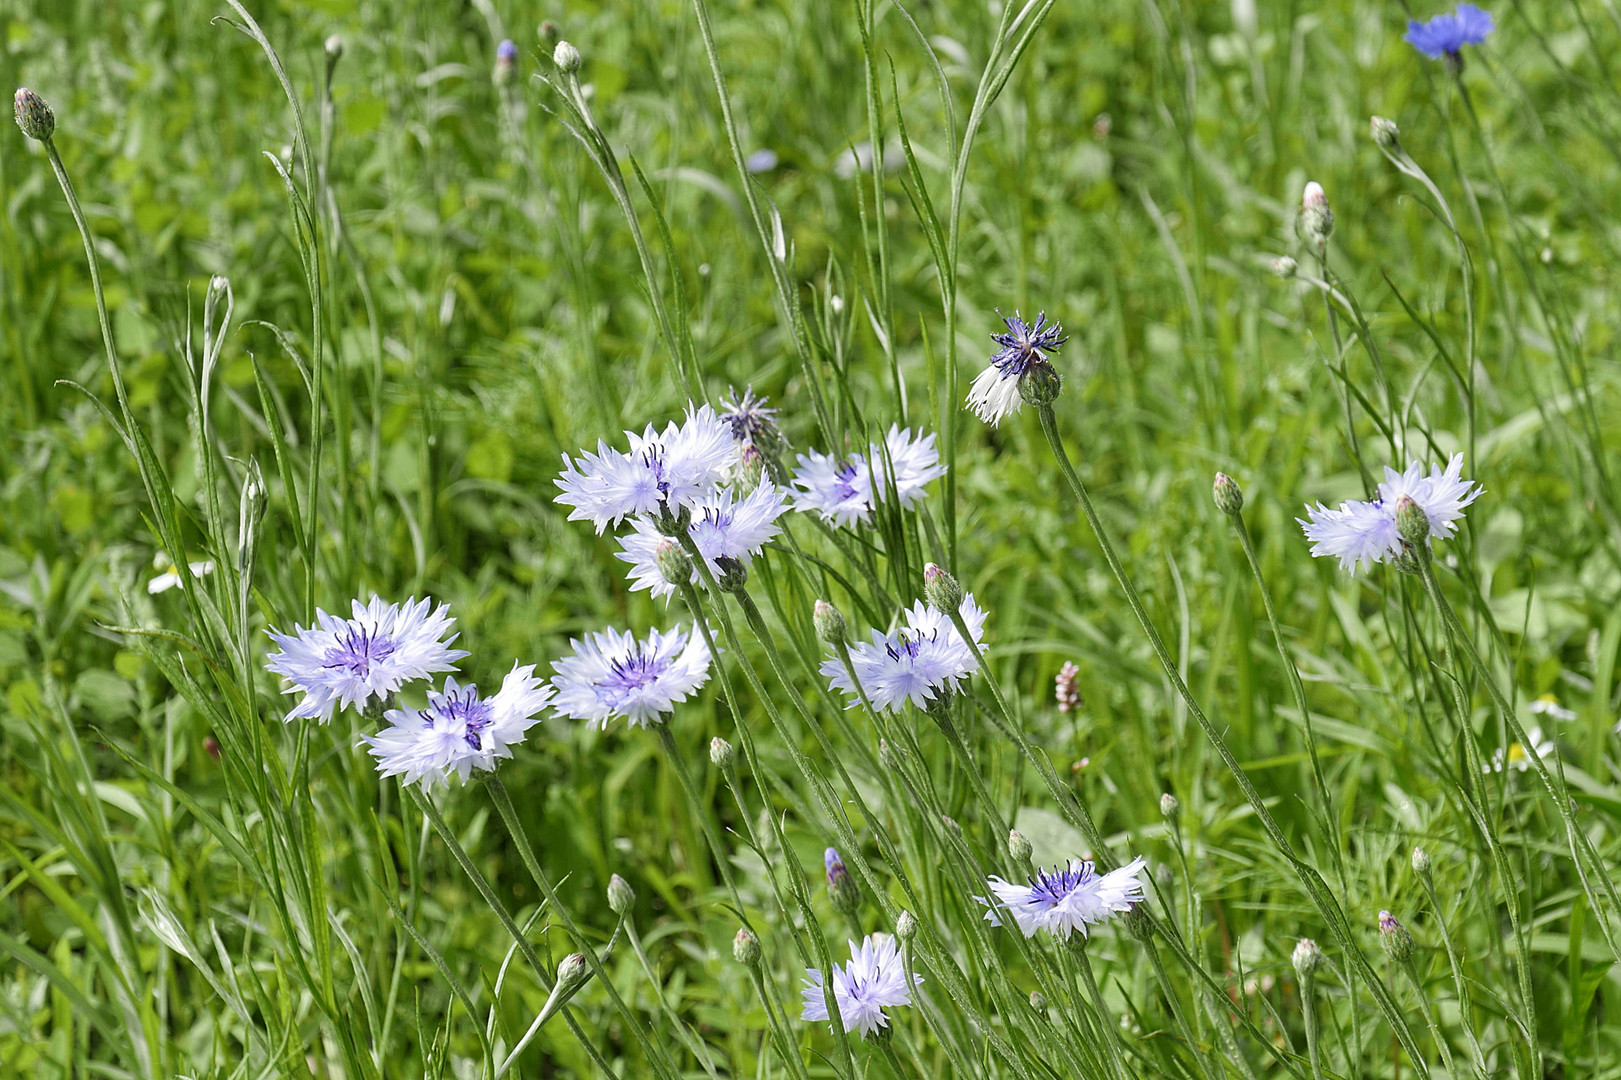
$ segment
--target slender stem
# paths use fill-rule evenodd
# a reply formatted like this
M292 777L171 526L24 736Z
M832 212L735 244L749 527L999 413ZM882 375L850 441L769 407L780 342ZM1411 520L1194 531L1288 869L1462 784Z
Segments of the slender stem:
M1317 871L1299 857L1215 724L1210 720L1192 694L1142 604L1139 595L1118 558L1093 505L1062 444L1050 402L1037 406L1041 425L1061 470L1082 508L1106 560L1165 673L1234 778L1272 842L1289 863L1337 939L1360 973L1415 1068L1425 1077L1429 1074L1422 1053L1404 1016L1358 946L1343 910Z
M1320 1023L1315 996L1315 976L1306 974L1300 981L1300 991L1310 1065L1314 1080L1324 1080L1320 1044L1321 1038Z
M1406 976L1413 986L1421 1014L1441 1055L1448 1077L1457 1077L1457 1073L1448 1041L1443 1033L1426 997L1423 984L1413 961L1410 957L1400 964Z
M1114 1021L1112 1013L1107 1007L1095 978L1087 952L1088 940L1085 936L1071 934L1068 950L1081 974L1102 1031L1103 1040L1107 1046L1112 1069L1118 1080L1125 1080L1126 1074L1120 1050L1121 1037L1118 1023Z
M1459 1004L1460 1020L1474 1055L1474 1064L1478 1075L1484 1078L1487 1074L1487 1068L1482 1048L1474 1030L1471 1003L1466 980L1436 895L1431 877L1428 873L1418 875L1428 897L1449 963Z

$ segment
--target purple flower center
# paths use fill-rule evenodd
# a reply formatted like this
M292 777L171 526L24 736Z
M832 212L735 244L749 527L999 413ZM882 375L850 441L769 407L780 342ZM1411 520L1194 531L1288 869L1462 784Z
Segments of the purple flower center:
M393 638L379 633L373 628L351 626L338 637L335 644L328 648L323 658L323 668L341 668L361 679L369 678L372 667L385 661L396 651L397 643Z
M1074 891L1091 880L1095 875L1094 864L1088 860L1074 865L1050 870L1040 869L1029 880L1032 899L1051 904L1057 904Z
M665 673L667 666L663 660L654 655L647 655L639 645L634 653L610 663L608 676L595 686L599 697L616 701L653 683Z
M459 722L464 726L464 737L469 746L476 750L480 748L482 731L491 723L492 706L489 701L481 700L476 688L469 686L442 695L420 714L425 724L432 729L436 720L451 724Z
M1045 362L1047 352L1056 351L1067 339L1058 323L1047 324L1044 312L1039 313L1035 322L1026 324L1017 312L1011 317L1002 317L1008 332L991 334L992 339L1003 348L989 361L1005 376L1021 376L1034 364Z
M919 635L910 635L905 632L897 634L897 642L886 644L886 652L892 660L899 661L903 658L914 660L918 657L922 642L926 639ZM933 631L926 640L932 642L938 640L938 631Z
M856 497L857 493L854 484L858 469L855 461L849 461L840 465L835 472L835 482L832 489L837 498L842 501Z

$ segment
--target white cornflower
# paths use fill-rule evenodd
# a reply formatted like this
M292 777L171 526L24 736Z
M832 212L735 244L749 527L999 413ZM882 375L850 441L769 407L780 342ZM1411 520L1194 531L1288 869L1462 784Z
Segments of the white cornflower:
M920 601L906 612L902 627L888 634L872 631L871 641L851 644L850 661L863 692L875 708L899 712L907 700L923 709L944 689L957 689L959 682L978 667L976 646L982 641L986 614L971 594L966 594L958 609L973 638L973 645L964 641L949 616ZM841 658L836 656L822 663L820 670L832 688L850 696L849 708L860 703L860 695Z
M1566 722L1573 721L1578 718L1576 712L1562 706L1554 696L1550 693L1530 702L1528 708L1532 713L1548 716L1557 721Z
M457 635L446 636L454 623L444 603L430 612L431 600L411 598L403 604L387 604L375 595L367 606L353 600L351 618L343 620L318 609L316 625L284 635L271 628L268 634L281 651L269 655L268 669L291 681L287 693L302 692L303 698L284 719L313 718L328 722L337 707L362 707L373 698L384 700L405 684L438 673L456 670L454 662L470 654L449 647Z
M843 1027L863 1037L888 1026L888 1017L884 1009L911 1005L912 987L923 982L922 976L915 974L908 980L905 966L893 937L882 932L866 935L860 946L849 941L851 958L847 966L834 965L832 973L834 993ZM807 968L803 997L802 1020L825 1021L830 1019L826 1004L823 971Z
M1012 317L1002 316L1007 332L991 334L992 338L1001 348L974 379L966 403L978 418L995 426L1005 417L1018 412L1023 404L1020 383L1025 374L1035 368L1050 366L1050 358L1067 340L1058 322L1048 323L1043 311L1033 323L1025 323L1017 312Z
M892 424L882 444L873 443L865 455L859 453L840 459L812 451L798 456L799 467L794 477L796 510L817 512L824 520L846 527L870 521L876 499L888 497L891 492L902 508L910 508L924 497L924 488L944 474L933 434L913 436L912 431Z
M185 580L167 552L159 550L154 556L153 567L161 572L148 581L147 588L149 594L155 595L176 587L185 588ZM189 561L187 565L188 576L194 578L213 572L216 564L211 560Z
M534 675L534 665L515 665L494 697L481 698L475 685L459 686L453 677L447 677L442 692L429 691L425 709L393 709L384 714L390 725L374 736L362 735L383 776L401 776L406 784L420 782L425 789L447 784L452 773L465 783L474 768L493 772L500 759L511 757L511 747L522 742L528 729L540 721L536 715L554 694L552 688Z
M711 655L702 635L675 628L667 633L652 630L645 642L637 642L631 631L621 633L611 628L570 642L574 654L555 661L552 683L558 693L554 707L559 714L604 728L616 717L623 717L633 726L647 726L662 719L708 680Z
M555 481L561 492L554 501L572 508L569 520L591 520L599 534L627 517L657 513L662 506L674 510L706 494L737 462L730 427L707 404L688 411L683 424L669 423L661 433L649 424L641 435L626 431L629 451L620 451L600 441L596 453L582 452L577 460L564 455L564 470Z
M1550 757L1555 751L1555 744L1550 740L1545 739L1541 728L1533 726L1526 733L1529 746L1518 742L1511 743L1507 748L1499 747L1494 751L1491 762L1482 766L1483 772L1503 772L1506 767L1522 772L1530 770L1533 754L1538 760Z
M789 509L786 492L764 481L749 494L737 500L731 488L722 488L693 503L689 534L717 578L723 573L715 560L724 556L738 560L746 569L765 543L781 532L776 520ZM657 564L657 550L665 538L649 518L636 518L632 523L632 531L619 538L623 551L616 557L631 564L630 576L634 590L648 589L655 598L673 594L677 588L666 580ZM691 580L698 583L701 578L694 566Z
M1042 930L1064 941L1077 928L1086 937L1088 925L1103 922L1144 900L1144 883L1138 878L1147 862L1140 856L1124 866L1100 875L1091 861L1072 860L1065 866L1039 870L1026 884L1011 883L992 875L987 881L998 902L976 898L987 907L986 920L997 926L1003 925L1000 913L1004 909L1027 938Z
M1420 463L1412 462L1403 474L1387 467L1375 501L1345 501L1335 510L1320 504L1307 507L1308 519L1298 519L1308 540L1313 541L1312 556L1337 556L1343 569L1353 573L1375 563L1391 561L1400 553L1402 542L1395 523L1396 503L1404 494L1414 500L1430 523L1430 538L1443 539L1452 537L1465 508L1483 493L1482 487L1461 478L1463 454L1454 454L1444 471L1435 465L1426 476Z

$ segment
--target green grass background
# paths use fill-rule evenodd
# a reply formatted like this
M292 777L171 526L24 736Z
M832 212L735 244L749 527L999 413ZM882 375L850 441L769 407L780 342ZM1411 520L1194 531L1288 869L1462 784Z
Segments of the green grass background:
M1462 358L1465 306L1454 242L1420 187L1393 170L1367 136L1369 114L1389 116L1458 215L1479 292L1475 477L1487 488L1451 554L1472 567L1483 601L1459 600L1519 705L1547 693L1578 714L1556 733L1581 820L1612 867L1621 809L1615 762L1621 579L1616 350L1621 23L1607 3L1494 4L1500 30L1465 68L1477 130L1445 71L1402 43L1403 7L1355 0L1245 4L1062 0L986 117L964 186L957 328L963 387L988 353L997 311L1046 309L1069 329L1058 421L1185 676L1308 858L1331 865L1313 820L1299 717L1240 548L1208 493L1216 469L1233 475L1311 705L1345 848L1336 892L1382 971L1374 916L1387 907L1413 927L1431 1000L1459 1031L1437 916L1460 941L1496 1074L1530 1075L1515 947L1501 887L1475 827L1454 805L1456 749L1425 734L1444 687L1412 643L1436 632L1419 591L1388 569L1354 580L1310 556L1294 520L1304 503L1362 494L1346 436L1336 351L1319 294L1270 273L1274 255L1303 252L1293 226L1304 181L1324 184L1338 220L1329 264L1368 315L1416 458L1465 448L1465 406L1437 345ZM684 617L628 590L614 547L551 504L561 454L678 414L686 396L657 329L623 215L557 114L538 23L549 18L582 52L592 111L623 161L636 160L667 217L673 249L660 244L650 202L629 179L667 293L673 265L708 393L749 385L770 396L797 447L819 442L809 395L745 210L691 6L675 2L281 2L251 4L318 130L323 38L340 33L328 172L346 244L327 281L327 470L315 602L428 593L453 605L475 680L560 655L571 634ZM188 810L123 758L121 746L251 839L256 825L234 819L212 727L122 626L185 626L180 593L146 594L158 541L133 460L97 406L64 379L111 400L81 244L40 147L8 129L0 155L0 1076L143 1075L119 1039L110 968L124 966L152 1004L161 1075L348 1075L328 1021L299 988L262 891ZM212 398L219 452L275 471L255 357L300 451L311 439L304 385L272 325L309 352L309 303L283 184L269 160L293 141L289 108L261 52L208 2L18 4L0 5L0 84L32 86L56 108L59 147L95 230L132 409L168 472L200 550L200 480L184 350L211 274L230 277L236 303ZM993 665L1031 732L1109 834L1197 897L1196 952L1263 1032L1303 1053L1293 943L1329 935L1149 653L1028 412L992 431L956 409L955 570L989 610ZM841 175L839 156L868 138L862 42L850 3L726 0L710 11L744 146L779 155L758 188L780 211L824 374L841 388L840 424L939 426L945 349L936 275L902 169L888 173L878 208L868 178ZM622 947L610 963L622 993L674 1047L670 1014L691 1025L729 1075L779 1075L760 1004L728 945L738 924L669 768L646 733L546 721L501 774L573 915L606 941L608 875L626 877L655 982ZM329 907L356 948L335 961L338 1000L388 1029L382 1076L478 1075L475 1029L490 1018L511 1046L545 995L525 973L494 984L511 942L397 788L374 778L347 716L310 736L308 785ZM1526 920L1540 1067L1548 1077L1621 1075L1621 991L1552 812L1526 776L1509 774L1497 822ZM926 56L894 6L882 5L874 39L888 134L895 131L890 73L925 182L940 205L954 148ZM1112 998L1151 1048L1134 1068L1171 1077L1191 1060L1126 935L1104 933L1094 947ZM936 50L961 128L996 22L983 3L911 5ZM253 629L304 619L305 563L274 477L251 607ZM1049 861L1081 852L1011 749L980 726L971 732L988 781ZM533 911L534 888L477 785L439 800L461 840L516 912ZM900 399L866 311L874 216L887 222ZM573 1015L626 1077L649 1068L598 987L585 989ZM985 851L997 847L947 750L916 716L941 797ZM734 723L712 688L671 726L711 793L706 744ZM519 1061L526 1075L591 1074L577 1040L554 1022ZM775 803L810 873L830 835L800 790ZM1208 1055L1232 1076L1287 1074L1242 1031L1236 1056L1205 1024ZM1412 1071L1365 1002L1359 1074ZM390 902L401 905L480 1009L468 1018L418 942L402 937ZM912 1013L899 1018L914 1068L962 1073ZM98 953L114 894L126 897L135 955ZM1065 660L1079 664L1084 709L1058 714L1051 679ZM271 754L296 756L264 675L260 720ZM758 708L746 717L788 793L798 782ZM760 859L743 852L738 866L765 927L774 919ZM247 1005L245 1022L175 945L179 934ZM767 976L792 1000L802 964L767 941ZM1187 878L1158 811L1164 791L1182 800ZM1382 392L1367 352L1347 346L1344 378L1372 397ZM785 643L816 649L792 589L781 591ZM505 94L490 78L500 37L519 42L518 76ZM827 1033L795 1024L813 1074L833 1068ZM1434 855L1439 912L1408 869L1414 844ZM1356 435L1370 466L1391 458L1381 435L1360 415ZM1488 750L1504 735L1479 692L1475 723ZM572 951L565 935L535 931L543 956ZM243 1040L254 1023L285 1036L272 1047Z

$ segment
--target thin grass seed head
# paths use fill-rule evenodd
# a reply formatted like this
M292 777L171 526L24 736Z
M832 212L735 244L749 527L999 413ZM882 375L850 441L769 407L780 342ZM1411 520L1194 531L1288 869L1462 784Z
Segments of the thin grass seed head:
M426 790L447 785L453 775L465 784L474 770L494 772L501 760L512 756L512 748L523 742L530 727L540 722L539 714L553 696L553 688L534 675L534 665L514 665L495 695L484 699L474 684L461 685L448 676L441 691L429 691L425 708L390 709L383 716L389 724L375 735L360 736L374 758L378 772L384 776L400 776L404 784L419 783Z
M448 613L448 604L433 608L431 598L409 599L403 604L386 604L375 595L367 605L354 599L350 619L337 618L317 608L315 624L307 628L296 625L292 634L283 634L272 628L266 631L279 650L268 657L267 669L287 679L286 692L303 695L284 720L311 719L327 722L339 707L362 709L370 702L384 702L406 684L456 669L456 662L470 654L450 647L458 635L451 632L455 620Z
M1009 915L1027 939L1042 930L1063 941L1077 929L1086 937L1089 927L1128 912L1146 896L1141 876L1147 861L1140 856L1125 865L1100 875L1090 860L1073 860L1049 870L1039 868L1023 885L992 876L987 879L995 901L982 897L974 898L987 908L985 919L994 926L1003 926L1003 915Z
M851 957L847 965L834 965L831 975L835 998L844 1027L864 1038L878 1035L888 1028L889 1018L885 1010L909 1006L913 988L923 982L922 976L914 974L909 981L895 938L886 933L868 934L859 946L853 941L849 943ZM807 969L803 989L803 1021L829 1021L824 988L825 974L818 969Z
M1058 322L1047 323L1044 310L1033 323L1026 323L1018 311L1012 316L1001 316L1006 330L991 334L992 340L1001 347L988 361L988 366L974 379L966 400L967 406L981 420L996 426L1006 417L1017 413L1028 399L1034 404L1043 404L1055 398L1062 382L1049 359L1068 340ZM1024 383L1031 382L1029 392L1034 398L1027 398Z
M654 630L640 642L630 631L621 632L611 627L570 641L572 654L554 662L555 711L566 718L581 720L604 730L613 719L623 718L632 726L644 727L661 721L708 681L712 656L702 635L677 626L666 633Z
M26 136L37 141L44 141L51 138L55 131L56 121L53 111L43 98L30 89L23 87L16 90L14 96L14 116L18 126Z

